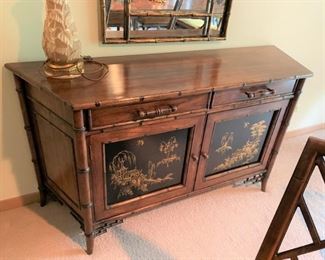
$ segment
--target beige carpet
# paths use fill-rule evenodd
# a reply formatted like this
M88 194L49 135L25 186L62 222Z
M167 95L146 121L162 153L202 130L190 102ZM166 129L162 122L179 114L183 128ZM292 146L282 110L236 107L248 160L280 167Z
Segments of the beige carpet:
M126 219L122 225L112 228L105 234L96 238L93 256L87 256L80 246L84 246L83 237L78 225L69 213L66 207L62 206L55 202L51 202L45 208L41 208L36 204L3 212L0 213L0 259L7 259L153 259L182 259L186 260L199 259L233 260L238 259L254 259L277 207L307 139L306 135L285 140L283 144L268 184L267 192L263 193L257 186L239 187L228 187L216 190L164 206ZM306 199L314 217L321 237L325 238L325 193L324 186L319 173L315 173L305 194ZM281 248L287 249L311 242L301 215L297 213ZM301 259L325 259L325 250L298 258ZM311 134L325 139L325 131L318 131Z

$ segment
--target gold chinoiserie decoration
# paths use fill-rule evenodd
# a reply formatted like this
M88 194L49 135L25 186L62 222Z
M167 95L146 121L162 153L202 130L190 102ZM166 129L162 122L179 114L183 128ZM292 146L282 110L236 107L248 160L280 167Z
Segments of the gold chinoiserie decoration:
M177 141L175 137L171 137L168 141L169 142L161 142L160 147L160 152L164 154L165 154L166 157L157 163L157 167L159 167L161 165L166 165L166 167L170 167L168 166L175 161L180 161L180 157L175 154L174 151L178 146L178 145Z
M148 1L154 2L159 4L163 4L167 2L167 0L150 0Z
M132 152L125 150L120 152L114 157L112 161L109 165L109 170L111 174L111 181L113 186L119 190L118 197L119 199L122 196L130 196L134 195L135 190L143 192L147 192L150 185L165 182L173 179L173 173L167 173L163 178L157 177L157 171L158 167L163 165L167 167L171 164L176 161L180 161L180 157L174 152L178 145L177 141L175 137L171 137L167 142L162 141L159 148L160 152L166 157L157 162L148 161L148 165L147 174L144 173L142 169L137 169L136 156ZM144 141L141 139L137 141L137 145L142 147L144 145Z
M144 140L143 139L140 139L137 141L137 145L140 146L144 146Z
M231 167L240 162L244 164L250 163L254 158L258 154L262 137L267 127L265 120L262 120L256 123L255 123L250 126L250 138L243 147L239 148L236 150L220 164L214 168L215 171L219 171L231 168ZM215 151L222 154L226 151L232 150L231 144L233 140L233 132L229 133L227 131L221 140L221 146ZM250 123L245 123L244 127L246 128L249 127Z
M234 138L234 132L226 132L224 136L222 137L221 142L221 146L215 151L218 153L224 154L226 152L233 149L232 148L231 146Z

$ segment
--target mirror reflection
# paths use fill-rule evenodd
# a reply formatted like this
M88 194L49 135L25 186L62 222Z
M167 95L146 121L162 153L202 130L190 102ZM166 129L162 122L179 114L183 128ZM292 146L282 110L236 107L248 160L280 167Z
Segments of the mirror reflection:
M225 39L227 25L230 12L231 0L101 0L103 3L104 33L104 43L146 42L175 41L200 40L212 40Z

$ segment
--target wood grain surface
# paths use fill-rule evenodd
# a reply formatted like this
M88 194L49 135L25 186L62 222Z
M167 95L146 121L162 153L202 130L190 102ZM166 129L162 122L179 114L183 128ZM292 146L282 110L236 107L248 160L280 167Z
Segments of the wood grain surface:
M263 46L259 47L250 47L175 53L99 58L95 60L109 64L109 74L99 82L93 82L80 78L69 80L47 79L41 71L43 62L31 62L6 64L7 68L26 81L32 86L53 94L75 110L95 107L99 105L109 105L121 103L137 103L139 99L154 100L160 99L164 96L168 97L199 92L208 92L212 89L218 90L240 86L246 83L255 83L281 79L304 78L312 75L312 72L301 65L274 46Z

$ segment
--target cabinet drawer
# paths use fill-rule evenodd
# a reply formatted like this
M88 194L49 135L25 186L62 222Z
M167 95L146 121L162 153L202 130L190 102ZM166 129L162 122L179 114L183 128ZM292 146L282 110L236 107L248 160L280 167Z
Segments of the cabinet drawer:
M260 98L272 97L275 96L292 93L294 89L295 84L295 80L287 80L285 81L280 81L274 82L267 84L259 84L246 86L239 88L221 91L215 91L213 99L212 106L216 106L243 101L252 100Z
M163 100L152 102L142 103L126 106L119 106L107 107L98 109L94 109L90 111L89 120L92 129L100 128L114 124L122 123L127 122L131 122L163 116L174 115L208 108L209 94L202 94L200 95L183 97L179 98Z

